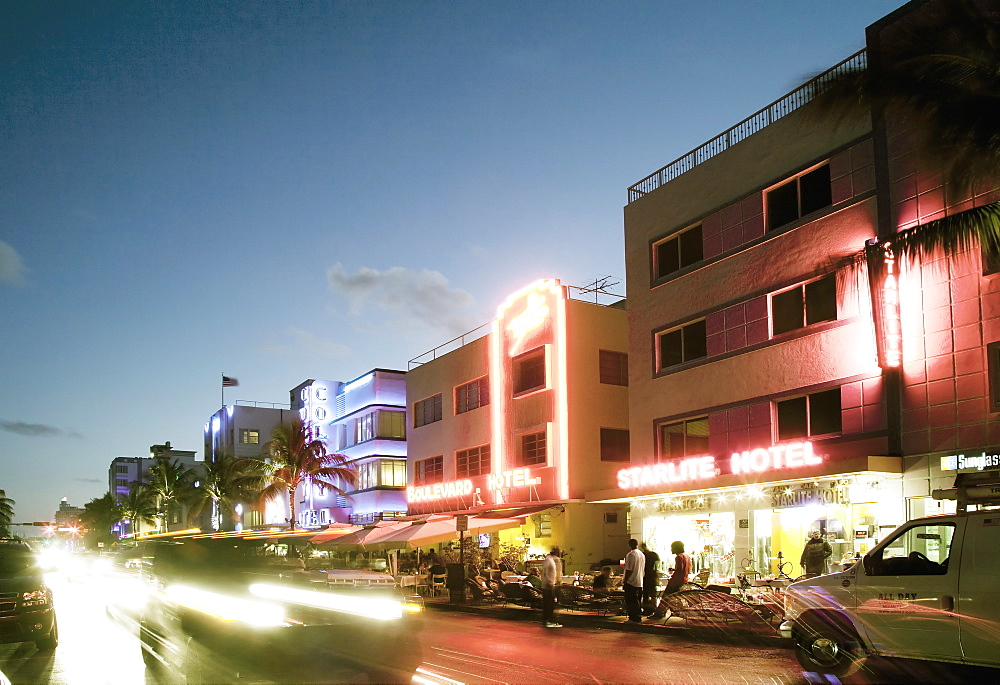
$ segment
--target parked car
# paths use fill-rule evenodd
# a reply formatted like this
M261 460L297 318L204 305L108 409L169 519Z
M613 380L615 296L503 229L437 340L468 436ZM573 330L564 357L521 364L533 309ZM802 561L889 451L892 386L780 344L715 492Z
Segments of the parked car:
M322 663L348 663L367 674L371 682L409 682L422 659L419 636L421 604L410 604L388 574L369 571L307 571L280 554L277 547L265 540L228 537L185 537L144 542L141 575L150 594L139 620L144 661L151 666L170 664L193 638L216 653L250 663L281 682L303 682L324 676Z
M996 648L1000 625L1000 594L995 579L1000 563L1000 510L967 511L968 504L1000 504L1000 471L958 475L955 490L935 491L935 498L958 500L958 513L910 520L879 543L856 564L844 571L801 581L788 586L785 593L785 620L781 626L782 635L795 639L797 657L806 670L840 676L855 671L868 654L975 666L1000 667L1000 652Z
M0 539L0 643L33 642L38 650L54 650L58 643L58 631L51 590L46 584L35 553L29 545L23 542Z

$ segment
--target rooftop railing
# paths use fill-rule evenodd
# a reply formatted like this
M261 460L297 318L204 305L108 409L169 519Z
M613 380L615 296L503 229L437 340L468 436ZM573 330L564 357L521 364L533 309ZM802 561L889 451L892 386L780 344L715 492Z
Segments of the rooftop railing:
M628 188L628 203L631 203L753 134L804 105L815 97L818 87L844 73L866 68L866 51L863 49L834 66L726 131L641 180Z
M491 320L424 353L408 361L409 370L428 362L432 361L438 357L460 348L489 334L493 321ZM623 297L601 288L570 286L565 286L566 298L588 302L602 306L614 306L623 301Z

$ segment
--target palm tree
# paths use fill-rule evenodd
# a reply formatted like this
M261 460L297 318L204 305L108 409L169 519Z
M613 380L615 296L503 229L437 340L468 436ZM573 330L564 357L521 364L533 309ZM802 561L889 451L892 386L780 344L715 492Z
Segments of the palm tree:
M296 418L291 424L281 424L275 428L267 445L269 461L265 463L268 483L261 493L263 501L272 501L283 494L288 496L290 530L295 529L295 492L299 485L308 482L315 484L323 491L331 490L338 494L346 495L346 491L340 487L340 482L352 485L356 482L357 475L354 469L346 465L346 456L328 453L324 442L317 438L312 426Z
M128 520L131 525L131 532L134 536L139 533L142 521L154 522L157 516L157 505L156 494L147 484L140 482L133 482L129 492L119 504L121 520Z
M4 490L0 490L0 537L11 537L11 531L10 526L14 515L13 506L16 502L11 499L6 497Z
M194 476L193 470L180 464L178 460L157 459L155 464L149 470L147 484L155 496L157 515L164 521L164 529L168 530L176 508L190 499L192 495Z
M92 541L109 542L113 540L111 529L122 518L120 507L109 491L100 497L92 499L84 505L84 511L81 515L81 519L85 524L88 530L88 536Z
M206 506L214 506L218 512L218 529L226 530L227 517L231 517L233 524L236 522L234 509L238 503L256 501L267 484L267 464L257 459L239 458L224 453L214 462L205 462L205 473L192 505L190 516L196 516L202 512Z
M938 0L923 5L879 33L875 52L869 50L868 65L819 82L814 104L803 111L815 121L847 121L872 116L876 121L883 117L909 130L915 156L927 170L940 170L949 194L961 200L970 199L983 190L993 188L1000 177L1000 15L987 13L968 0ZM923 261L940 250L952 257L980 244L988 261L1000 257L1000 202L989 202L896 233L891 239L894 253L911 261Z

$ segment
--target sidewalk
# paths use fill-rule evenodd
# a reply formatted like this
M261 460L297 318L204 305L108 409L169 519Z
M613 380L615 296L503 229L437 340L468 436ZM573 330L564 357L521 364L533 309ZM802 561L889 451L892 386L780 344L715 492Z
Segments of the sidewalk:
M629 622L626 616L605 615L573 609L569 610L556 607L556 620L566 627L583 627L672 636L715 642L743 642L750 640L766 643L771 646L791 648L791 643L778 635L776 630L773 636L742 630L723 631L688 626L687 621L675 616L653 621L644 620L640 623ZM465 603L451 603L449 595L424 598L426 610L466 612L506 620L540 621L540 610L511 604L474 603L469 597Z

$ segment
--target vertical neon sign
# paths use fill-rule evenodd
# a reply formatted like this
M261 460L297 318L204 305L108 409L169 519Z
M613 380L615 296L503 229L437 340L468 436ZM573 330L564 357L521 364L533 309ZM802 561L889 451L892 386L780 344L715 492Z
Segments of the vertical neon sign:
M880 243L875 239L870 239L866 246L866 256L879 364L884 369L899 368L902 360L902 334L899 289L899 265L890 242Z

